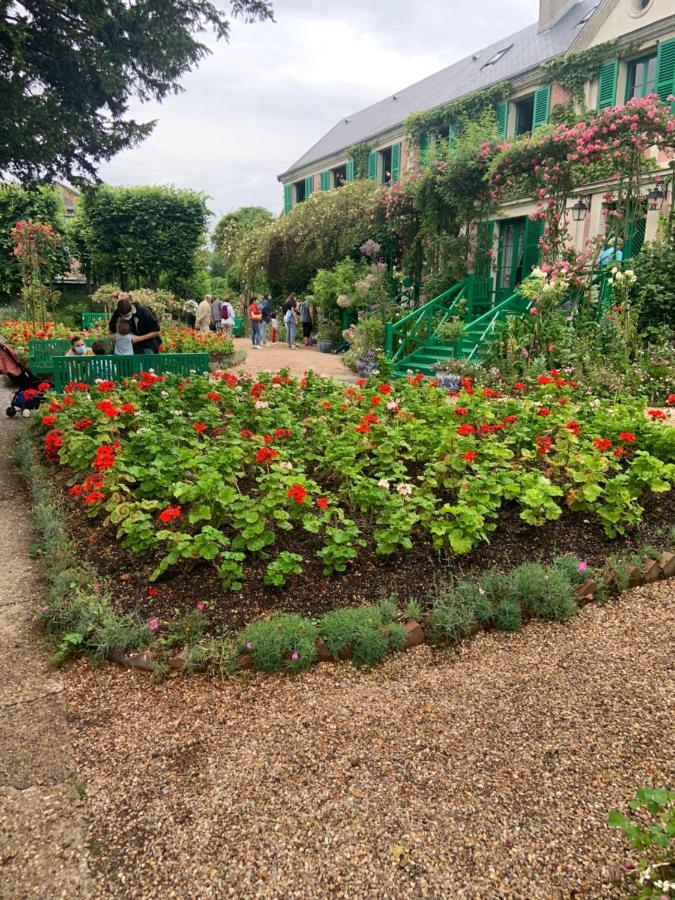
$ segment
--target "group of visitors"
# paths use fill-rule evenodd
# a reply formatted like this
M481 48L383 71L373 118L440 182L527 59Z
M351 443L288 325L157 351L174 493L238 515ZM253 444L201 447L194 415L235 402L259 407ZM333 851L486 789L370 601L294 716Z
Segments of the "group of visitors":
M285 328L286 342L291 350L296 350L296 338L298 327L302 325L303 343L309 346L315 318L314 308L309 298L299 303L296 294L291 293L281 306L281 313ZM259 349L267 344L268 329L271 329L271 339L273 343L276 339L277 325L276 314L273 310L270 296L267 292L259 301L255 296L251 298L249 305L249 317L251 324L251 335L253 349Z
M205 296L199 304L193 299L187 300L184 306L184 310L187 325L204 335L213 330L231 338L235 323L235 313L230 296L216 297L210 294Z

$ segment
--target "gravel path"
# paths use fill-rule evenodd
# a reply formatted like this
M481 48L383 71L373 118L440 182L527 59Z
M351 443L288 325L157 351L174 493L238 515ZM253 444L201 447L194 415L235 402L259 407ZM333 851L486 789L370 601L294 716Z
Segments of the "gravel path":
M4 573L0 583L0 897L4 899L29 897L76 898L92 896L86 865L80 803L72 778L73 759L66 718L62 676L51 668L34 627L34 613L44 589L32 568L28 550L32 539L30 512L22 481L10 462L16 431L25 424L22 419L10 420L3 414L12 394L0 387L0 572Z
M313 369L317 374L332 377L337 380L351 382L356 380L356 376L343 365L341 355L319 353L316 347L306 347L300 344L295 351L291 351L285 343L269 344L259 350L252 350L250 338L234 338L235 350L246 353L246 360L238 366L234 367L236 371L242 370L250 374L261 372L276 372L283 368L288 368L292 375L299 376L309 369Z
M675 633L675 593L672 580L637 589L604 607L588 606L570 625L531 624L519 635L483 634L453 653L422 648L389 659L383 667L360 673L346 664L321 666L297 678L252 675L223 682L178 677L156 687L141 673L76 664L64 676L80 779L86 784L86 806L98 897L132 898L207 897L303 898L498 897L539 898L612 896L603 876L606 865L624 859L620 834L605 827L607 809L626 802L655 772L672 781L675 770L675 681L672 650Z

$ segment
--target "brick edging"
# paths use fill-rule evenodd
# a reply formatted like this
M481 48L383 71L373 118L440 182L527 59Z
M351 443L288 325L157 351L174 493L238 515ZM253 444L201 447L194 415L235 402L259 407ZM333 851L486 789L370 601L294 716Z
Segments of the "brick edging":
M675 577L675 553L667 551L657 560L647 559L641 569L634 565L628 565L629 589L660 580ZM148 672L152 672L157 662L157 656L150 650L129 654L114 649L109 655L110 659L126 667ZM406 640L403 650L407 650L425 643L427 639L423 626L414 620L405 622ZM578 605L582 607L594 601L599 588L598 579L594 577L588 579L576 588L575 593ZM333 662L350 659L352 654L348 650L336 656L329 651L320 635L317 639L317 662ZM167 664L171 671L181 671L185 669L186 655L185 650L168 659ZM251 671L254 667L251 655L246 653L239 656L239 669ZM482 629L480 625L473 623L469 630L472 637ZM605 587L612 583L605 581Z

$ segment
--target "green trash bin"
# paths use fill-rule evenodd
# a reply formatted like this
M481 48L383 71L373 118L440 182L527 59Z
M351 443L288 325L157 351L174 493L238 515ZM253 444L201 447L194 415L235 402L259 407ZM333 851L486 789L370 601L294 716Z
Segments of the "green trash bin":
M233 333L235 337L242 337L244 332L244 320L243 316L236 316L234 322Z

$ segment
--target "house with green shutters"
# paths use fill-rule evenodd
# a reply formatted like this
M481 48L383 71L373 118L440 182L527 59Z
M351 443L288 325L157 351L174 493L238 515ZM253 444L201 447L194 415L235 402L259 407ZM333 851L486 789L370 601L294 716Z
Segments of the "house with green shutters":
M385 185L404 180L424 165L429 146L440 137L452 140L451 124L441 125L407 141L405 122L414 112L431 112L477 92L499 92L499 86L508 85L508 94L494 103L498 127L505 139L528 133L548 122L551 109L570 100L563 86L551 81L544 65L569 53L607 46L607 56L596 75L584 85L584 102L587 109L603 109L657 92L664 100L675 91L675 0L539 0L539 21L364 109L343 118L280 176L286 214L317 191L333 191L360 175ZM538 262L542 222L529 220L536 207L534 199L507 204L493 221L480 223L474 297L477 308L490 306L507 296ZM588 184L582 192L587 215L569 224L574 241L580 249L588 238L604 233L607 224L602 202L609 183ZM637 251L644 240L655 236L661 211L648 209L646 204L637 212L631 237L625 249L626 258ZM655 157L656 170L650 174L651 184L671 174L670 159ZM357 166L349 151L368 144L368 158Z

